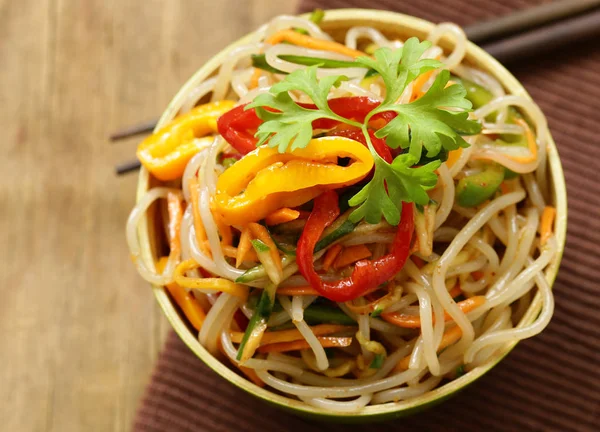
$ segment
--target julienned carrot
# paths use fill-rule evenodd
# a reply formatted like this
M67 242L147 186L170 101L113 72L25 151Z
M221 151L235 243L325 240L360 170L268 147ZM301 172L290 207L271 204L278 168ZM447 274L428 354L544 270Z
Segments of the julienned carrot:
M238 248L237 248L233 246L222 245L222 250L225 256L231 258L237 258L238 254ZM245 253L242 261L258 261L258 259L256 253L251 249Z
M416 315L411 315L396 313L384 313L380 316L386 321L397 326L405 328L420 328L421 326L420 317ZM458 303L457 304L463 313L468 313L485 302L485 296L474 296ZM446 312L445 315L445 321L448 321L452 319L450 315Z
M182 311L188 320L196 330L200 330L205 319L206 315L204 311L194 296L173 281L172 283L165 285L168 291ZM161 257L157 264L157 269L161 274L169 258L167 257Z
M360 51L349 48L346 46L336 42L317 39L310 36L301 34L291 29L287 29L276 32L265 40L266 43L273 45L283 42L287 42L299 46L301 46L312 49L335 52L354 58L362 56L366 56L366 54Z
M304 340L304 336L296 329L292 329L288 330L284 330L268 332L264 333L260 342L261 346L270 344L291 342L299 340ZM356 327L333 324L321 324L310 327L316 337L348 330L356 331ZM231 338L233 343L240 343L244 335L244 332L230 332Z
M484 277L484 272L480 271L475 271L471 273L473 277L473 279L477 281Z
M295 287L280 287L276 290L278 295L298 296L321 295L311 286L297 286Z
M421 90L423 86L429 79L434 71L429 71L424 73L417 78L413 81L413 85L411 98L411 102L417 100L425 94Z
M251 90L257 87L258 87L258 82L262 72L260 68L254 68L253 74L252 75L250 79L249 86L248 88Z
M227 224L222 220L222 216L213 213L213 217L217 226L218 231L221 238L221 244L228 246L232 245L232 237L233 237L232 233L231 226Z
M282 208L275 211L266 217L265 221L267 225L276 225L292 221L298 219L300 215L299 211L288 208Z
M328 249L323 260L323 270L328 271L331 266L342 250L344 248L339 244L337 244Z
M169 192L167 196L167 202L169 218L168 228L169 234L170 255L174 256L178 259L181 251L180 234L181 223L183 214L179 198L173 193Z
M246 226L241 230L240 238L237 250L236 259L236 267L239 267L244 260L246 256L246 254L250 251L252 247L251 242L251 236L249 228Z
M456 284L449 292L450 296L453 298L457 297L462 294L462 291L459 284Z
M453 328L447 329L443 335L441 342L438 348L438 353L449 346L453 344L459 340L462 334L460 327L454 326ZM409 368L410 359L410 355L401 359L395 367L393 371L400 372L405 370Z
M511 192L511 188L510 187L506 181L503 181L500 185L500 189L502 193L503 194L507 194Z
M372 255L371 251L363 244L358 245L346 247L340 252L335 261L333 266L337 269L341 268L360 260L366 258L370 257Z
M511 157L509 158L519 163L528 163L537 160L537 146L535 137L528 124L522 119L515 118L515 122L524 128L527 139L528 144L528 148L531 153L531 157Z
M540 241L543 246L553 234L553 226L556 213L556 209L551 206L546 206L543 211L541 216L540 229Z
M452 150L448 153L448 157L446 161L446 164L448 168L452 168L453 165L458 162L458 161L462 154L463 149L459 148L455 150Z
M310 348L310 346L306 340L297 340L297 341L277 343L261 346L256 350L260 353L262 353L296 351ZM352 337L317 337L318 340L322 347L326 348L335 347L348 347L352 342Z
M198 246L203 253L208 257L212 257L210 249L207 245L207 236L202 221L199 210L200 206L199 199L199 195L200 191L197 179L193 177L190 182L190 191L195 233Z
M265 245L269 247L271 257L279 273L283 272L282 271L281 260L278 250L269 233L265 227L257 223L249 223L248 227L253 237L262 241Z

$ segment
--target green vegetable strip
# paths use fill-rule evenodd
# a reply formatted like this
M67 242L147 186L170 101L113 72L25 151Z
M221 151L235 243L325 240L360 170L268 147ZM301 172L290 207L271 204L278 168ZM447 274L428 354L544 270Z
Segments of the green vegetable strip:
M318 25L324 19L325 13L322 9L316 8L318 9L313 10L313 11L309 17L309 20L314 23ZM301 34L303 34L307 35L309 33L305 30L296 28L295 31Z
M280 55L279 58L285 61L299 65L310 66L318 65L318 67L327 69L334 68L362 67L351 61L336 60L324 58L293 55ZM288 73L275 68L268 64L265 54L256 54L251 56L253 68L254 67L273 73L282 74L286 74Z
M349 220L347 220L335 230L318 241L315 246L314 253L318 252L322 250L337 240L351 233L356 227L357 223L352 222Z
M382 354L376 354L373 360L370 365L370 368L373 369L379 369L382 367L384 360L384 355Z
M236 283L247 283L266 276L266 271L263 265L261 264L247 270L247 271L235 280ZM284 268L291 263L295 261L295 257L288 255L284 255L281 260L282 268Z
M309 305L304 311L304 319L308 324L313 325L327 323L345 325L356 325L356 322L349 316L344 313L341 309L320 305Z
M251 242L253 246L257 253L262 253L271 251L270 250L270 249L265 243L258 239L253 239L255 240L251 240Z
M494 163L486 165L480 173L461 178L458 183L456 189L456 196L458 204L463 207L474 207L481 204L491 197L498 189L504 178L504 168L498 164Z
M377 308L369 315L373 318L379 317L382 314L383 310L384 309L378 308Z
M253 314L249 322L239 347L238 349L237 360L241 360L246 345L253 331L258 327L266 324L272 312L275 299L276 284L268 284L266 288L263 291Z

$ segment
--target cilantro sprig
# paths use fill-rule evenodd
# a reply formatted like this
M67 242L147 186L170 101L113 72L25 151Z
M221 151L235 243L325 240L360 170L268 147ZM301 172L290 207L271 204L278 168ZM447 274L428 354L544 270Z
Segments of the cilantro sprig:
M480 132L481 126L478 122L467 119L473 105L465 98L467 92L461 84L448 85L450 74L447 70L441 70L428 91L420 98L408 104L398 104L398 100L409 85L422 74L442 68L443 64L437 60L420 58L432 43L410 37L400 49L379 48L372 57L360 57L355 60L357 67L365 67L376 72L381 76L386 88L385 99L366 116L362 123L339 116L328 105L327 98L332 88L338 86L348 78L344 76L329 76L319 79L317 75L317 65L295 71L286 76L284 80L272 86L269 93L257 96L246 109L255 108L257 114L264 122L260 125L256 134L259 146L265 143L283 152L306 147L313 136L312 121L325 118L338 121L361 129L374 159L375 169L372 179L355 195L349 200L349 205L356 208L349 217L353 223L363 219L370 223L378 223L383 216L389 224L396 225L400 222L402 202L413 202L419 205L425 205L430 201L426 191L435 186L438 177L435 171L441 164L441 160L435 160L443 149L447 151L469 146L461 135L472 135ZM374 134L378 138L385 138L387 145L394 149L400 148L405 151L389 163L382 159L373 146L369 132L369 122L372 117L383 112L394 112L397 116ZM317 109L304 108L292 99L290 92L302 92L311 99ZM427 158L433 161L421 166L416 166L425 150Z

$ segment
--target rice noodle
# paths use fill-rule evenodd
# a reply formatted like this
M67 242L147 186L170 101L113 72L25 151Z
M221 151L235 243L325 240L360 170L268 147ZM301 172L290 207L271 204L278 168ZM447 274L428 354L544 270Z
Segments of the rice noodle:
M413 399L441 386L443 377L452 377L461 364L469 371L492 364L511 344L539 333L548 324L555 305L545 272L558 256L557 238L552 237L542 246L539 235L540 216L550 199L547 165L548 124L539 107L525 96L508 95L500 82L491 74L464 63L468 43L463 31L453 24L444 23L434 27L427 37L433 45L424 52L422 59L439 58L452 73L489 91L493 98L470 114L470 118L482 122L481 133L464 137L469 146L451 155L437 170L438 182L427 194L438 204L427 205L417 222L415 247L399 273L387 284L348 302L333 303L303 290L311 285L300 272L293 252L280 253L282 273L280 288L297 288L306 295L277 295L278 304L267 319L267 331L288 341L306 341L301 350L285 352L294 345L280 346L284 352L256 353L242 365L253 370L268 387L318 410L341 413L360 413L366 406ZM234 266L242 226L232 226L233 237L226 238L221 222L210 208L224 167L219 161L223 154L235 151L218 133L210 146L196 153L187 163L179 187L153 187L140 198L127 221L126 233L128 245L138 270L144 279L160 287L172 282L174 269L181 260L194 260L199 266L186 274L199 280L203 271L234 282L243 275L244 285L263 289L270 283L263 266L247 270L254 264L245 257L239 268ZM264 40L284 29L304 29L311 38L329 41L333 38L308 19L281 15L259 29L246 44L233 49L216 68L214 76L196 84L179 106L170 107L170 114L187 112L202 100L234 100L237 106L247 103L304 66L282 59L287 55L352 62L347 55L284 43L268 44ZM197 338L213 356L221 350L237 366L238 345L232 342L231 329L239 330L233 316L238 310L250 320L257 309L256 304L212 289L189 289L207 313ZM161 275L155 270L153 263L142 260L138 229L154 222L152 203L166 198L173 192L184 206L179 235L181 254L171 254ZM364 221L313 255L314 267L323 281L333 282L351 275L355 263L341 266L325 262L332 245L342 245L341 252L358 245L368 247L371 261L387 255L398 231L384 220L373 225ZM515 179L505 179L500 191L474 208L457 205L455 181L482 171L482 161L497 163L521 175ZM383 101L387 91L382 76L365 77L367 67L321 68L317 68L317 78L344 75L349 78L329 91L327 98L365 97ZM372 47L400 48L404 41L387 39L378 29L363 26L350 28L345 34L345 47L356 50L366 42ZM528 147L497 141L496 135L523 136L526 127L506 121L514 107L533 125L537 147L534 155ZM292 249L298 231L285 224L266 227L280 247ZM352 345L330 349L336 354L330 360L319 338L324 337L352 337ZM165 201L156 207L156 225L168 237L170 222ZM458 296L481 295L486 301L465 313L457 304ZM356 323L350 327L311 327L316 311L334 317L323 325ZM198 181L200 221L194 221L195 211L191 205L190 182ZM252 67L252 54L264 54L266 63L281 74ZM415 99L414 82L405 87L396 103L407 104ZM348 220L350 208L327 227L322 237L328 236ZM396 319L419 318L418 324L393 324L388 316L378 317L378 313L395 313ZM434 70L419 86L419 94L428 90L441 70ZM290 90L290 97L297 102L312 102L307 94ZM446 333L456 331L455 326L461 331L460 340L448 345ZM199 222L206 233L206 244L199 245L196 231ZM535 318L530 307L541 304L541 313ZM453 47L445 51L440 45Z

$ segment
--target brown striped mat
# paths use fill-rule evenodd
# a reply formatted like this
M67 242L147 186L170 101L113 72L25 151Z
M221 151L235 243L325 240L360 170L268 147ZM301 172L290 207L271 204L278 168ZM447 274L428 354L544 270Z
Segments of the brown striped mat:
M135 420L134 431L322 431L442 430L565 431L571 430L584 431L600 430L600 185L597 180L600 170L600 50L597 40L583 46L577 46L517 65L512 69L547 115L553 135L558 145L566 175L569 197L569 220L567 246L558 279L555 285L556 311L552 322L542 335L522 343L500 364L475 384L442 405L418 415L386 424L355 426L324 425L307 421L279 411L258 401L229 384L210 370L187 349L174 333L169 336ZM540 0L443 0L429 1L305 0L301 6L303 12L315 8L372 7L403 12L436 22L451 21L464 25L537 4Z

